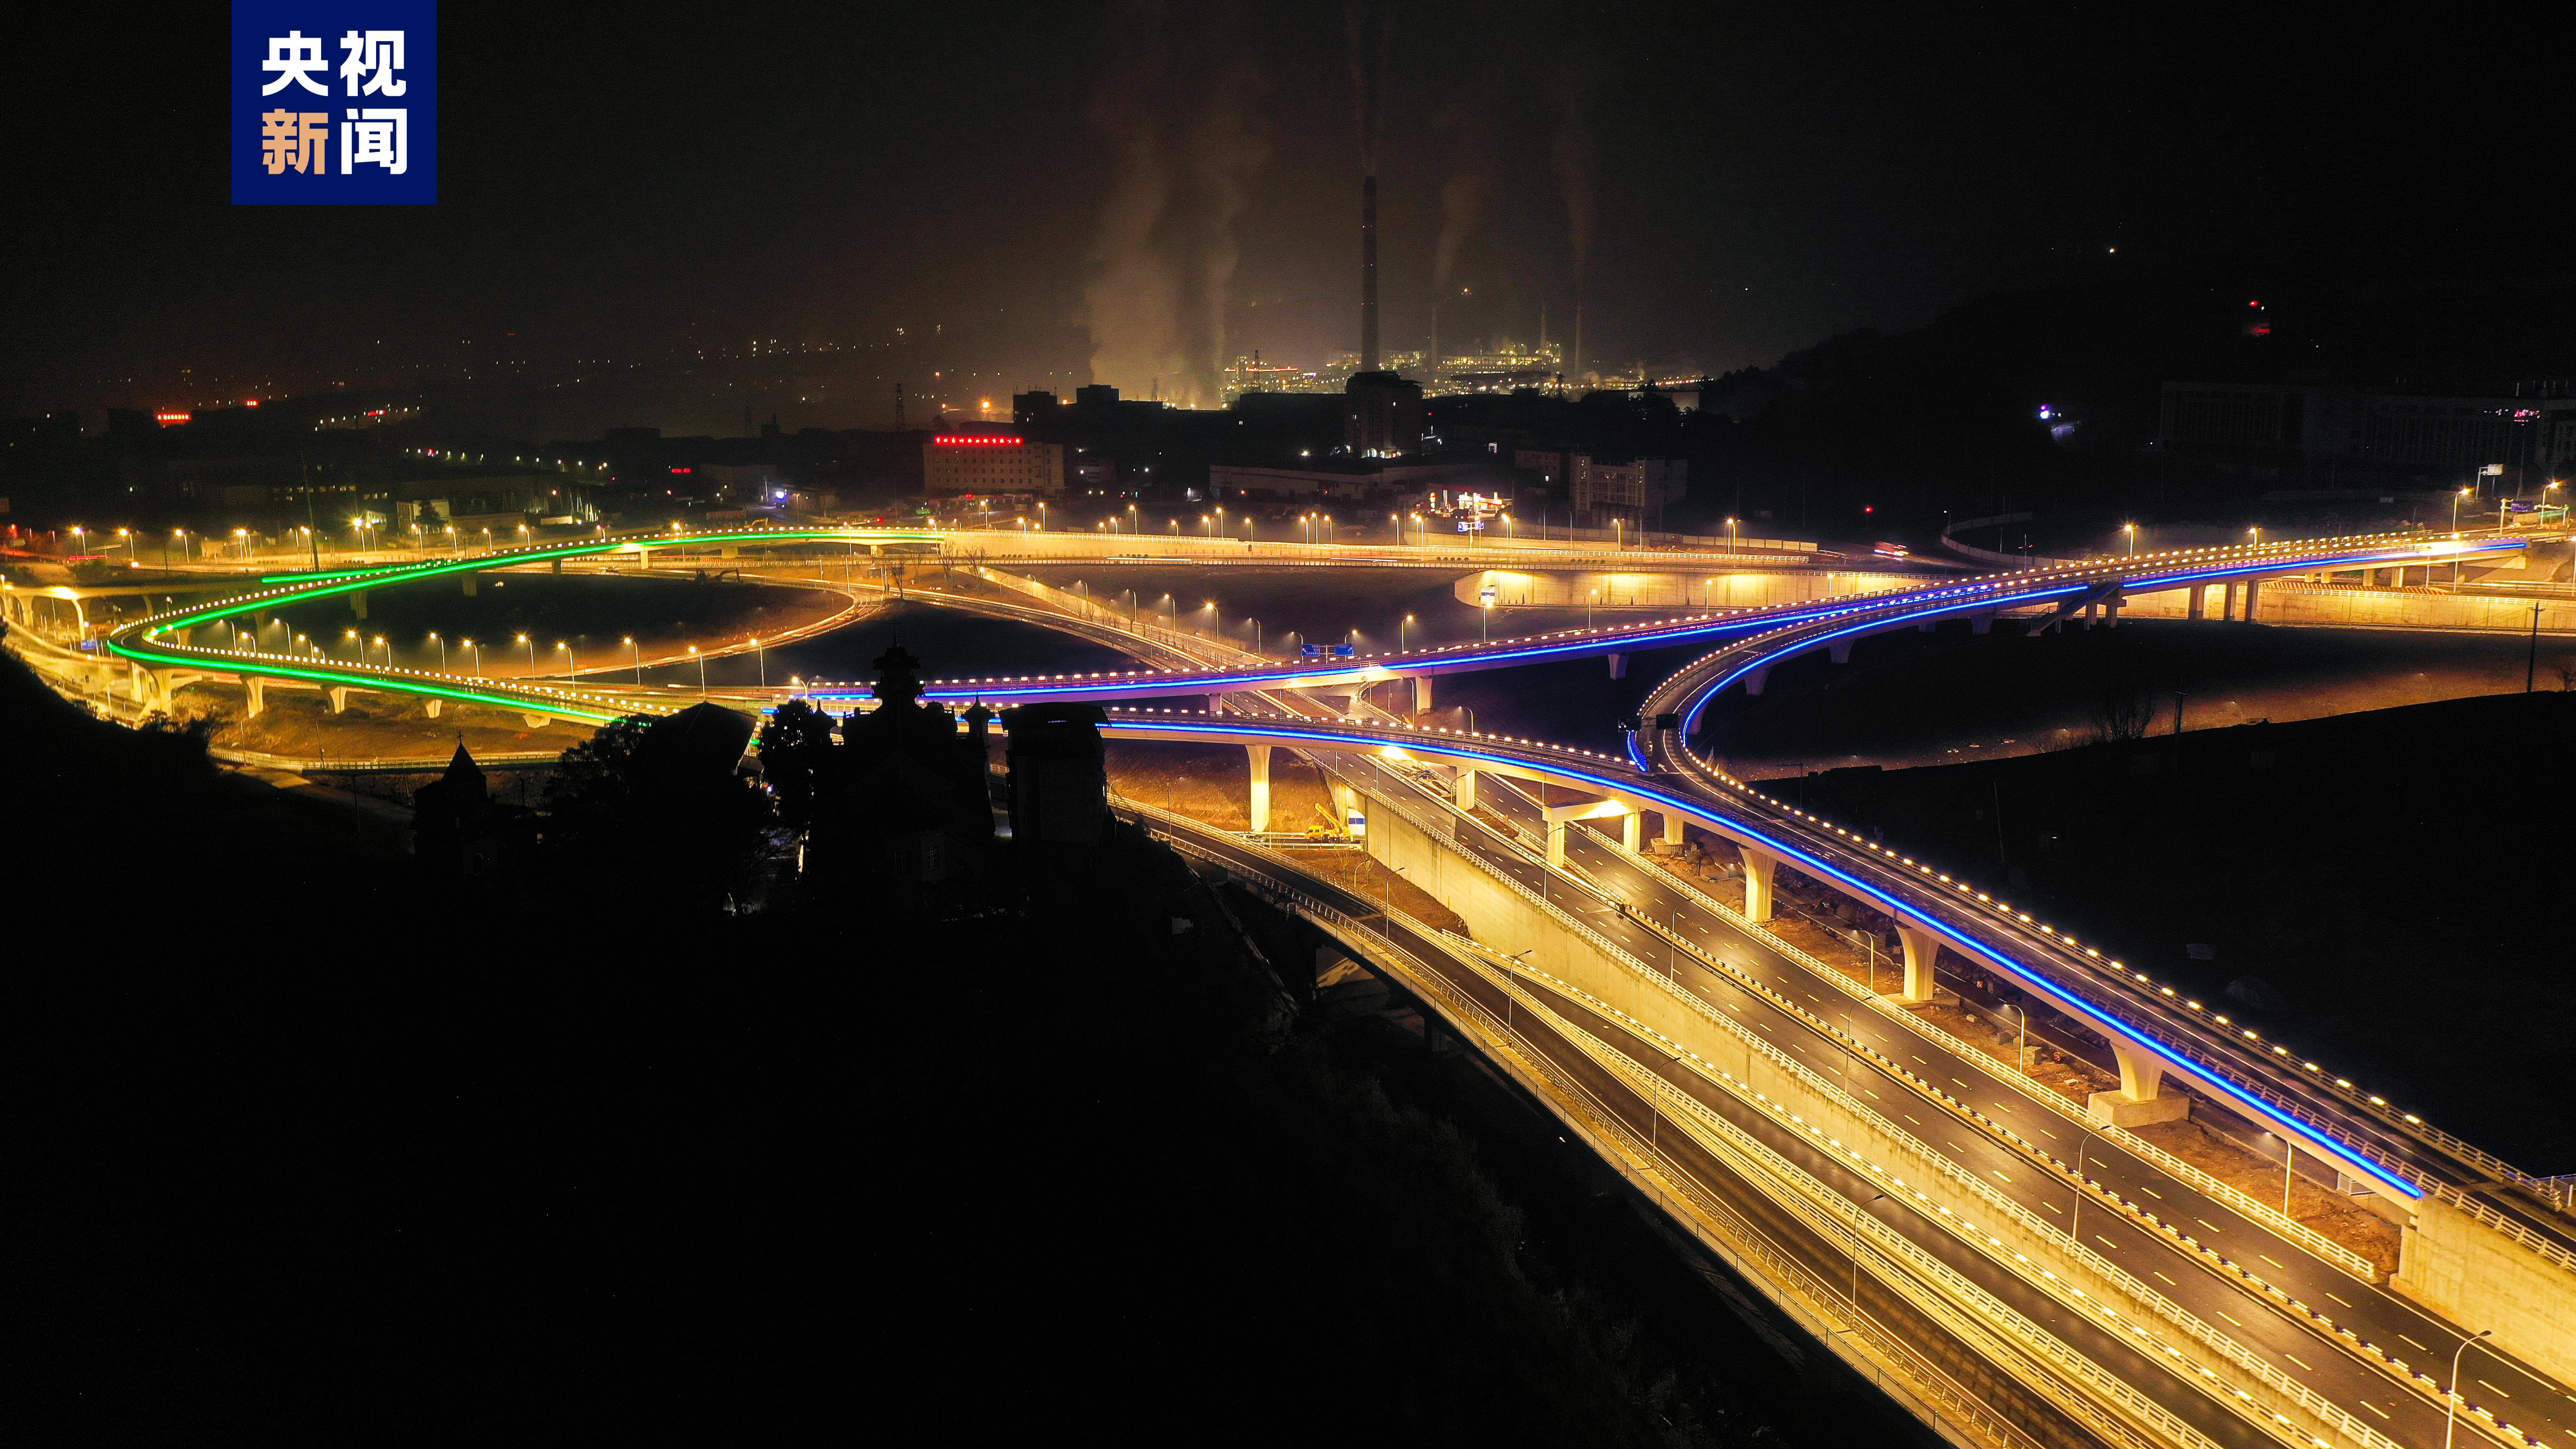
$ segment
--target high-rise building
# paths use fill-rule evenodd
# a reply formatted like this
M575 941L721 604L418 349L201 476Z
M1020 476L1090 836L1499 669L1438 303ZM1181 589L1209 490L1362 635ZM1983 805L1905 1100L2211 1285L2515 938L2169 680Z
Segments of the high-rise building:
M930 496L1025 494L1040 496L1062 495L1066 487L1066 450L1064 444L1031 442L1019 433L981 432L944 432L934 434L923 444L925 491Z

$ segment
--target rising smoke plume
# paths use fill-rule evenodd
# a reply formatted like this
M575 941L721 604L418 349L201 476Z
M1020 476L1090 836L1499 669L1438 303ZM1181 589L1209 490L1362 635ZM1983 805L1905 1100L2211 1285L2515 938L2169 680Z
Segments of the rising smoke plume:
M1258 68L1229 38L1240 31L1194 10L1184 21L1160 4L1137 4L1122 9L1113 23L1117 71L1103 77L1090 112L1091 126L1109 142L1118 162L1091 253L1083 320L1093 339L1091 377L1139 396L1157 385L1164 400L1188 407L1212 406L1221 401L1228 293L1240 256L1233 229L1247 202L1251 180L1270 152L1254 103L1263 88Z
M1351 75L1355 125L1362 175L1377 175L1384 125L1385 84L1391 47L1391 14L1369 0L1345 0L1348 63ZM1376 44L1373 66L1369 41L1373 29Z
M1447 297L1461 250L1479 226L1495 170L1493 133L1488 108L1481 105L1448 105L1435 117L1434 126L1446 141L1451 175L1440 190L1441 222L1434 255L1434 291Z
M1558 74L1555 90L1561 118L1550 156L1566 203L1575 274L1579 282L1592 246L1596 214L1591 139L1588 116L1593 85L1587 68L1570 64Z

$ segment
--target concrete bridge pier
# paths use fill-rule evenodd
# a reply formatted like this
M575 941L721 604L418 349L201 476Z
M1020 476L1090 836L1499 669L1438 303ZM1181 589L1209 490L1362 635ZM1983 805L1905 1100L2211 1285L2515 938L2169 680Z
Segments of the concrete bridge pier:
M2259 594L2260 580L2250 580L2245 584L2243 621L2250 623L2255 621L2255 615Z
M2238 585L2232 582L2225 585L2220 614L2220 621L2224 622L2233 621L2238 617L2236 612L2238 593Z
M1269 830L1270 812L1270 770L1272 746L1265 744L1250 744L1245 746L1249 760L1248 827L1252 833L1265 833Z
M444 701L436 697L427 697L424 701L425 717L433 719L439 718L442 713Z
M1427 674L1411 675L1412 713L1419 715L1429 713L1433 708L1433 677Z
M1761 695L1767 682L1768 667L1754 669L1744 677L1743 683L1747 697L1757 697Z
M2123 596L2115 592L2103 601L2103 611L2104 627L2112 629L2116 629L2120 607L2124 601Z
M2205 617L2207 587L2202 585L2193 585L2186 589L2186 620L2191 621L2202 621Z
M1340 779L1327 776L1327 787L1331 798L1335 824L1346 829L1351 815L1358 807L1360 797L1351 786Z
M1609 676L1613 680L1624 680L1627 676L1628 655L1623 652L1613 652L1607 655Z
M2120 1091L2092 1093L2087 1102L2087 1113L2097 1122L2124 1128L2183 1119L2189 1115L2190 1099L2186 1094L2164 1091L2162 1062L2145 1050L2114 1038L2112 1048L2122 1077Z
M1479 779L1479 771L1467 768L1461 768L1456 771L1453 792L1453 802L1460 811L1473 812L1477 807Z
M264 680L257 676L244 676L242 680L246 694L246 718L256 717L264 712L265 706Z
M1748 920L1758 924L1769 921L1773 914L1774 875L1779 862L1777 857L1759 849L1738 845L1742 859L1745 887L1745 901L1743 913Z
M1937 620L1927 619L1917 623L1917 632L1924 634L1931 634L1935 632L1937 625Z
M1622 831L1621 840L1622 848L1630 855L1643 854L1643 811L1631 810L1621 817Z
M1908 1004L1923 1004L1933 1000L1936 981L1935 966L1940 946L1939 938L1919 925L1899 920L1898 929L1904 964L1904 982L1901 999Z
M1660 813L1661 823L1661 844L1669 851L1678 851L1686 842L1686 817L1675 811L1666 810Z
M544 727L551 722L551 716L543 713L523 713L522 718L527 727L533 730Z
M1970 615L1973 636L1985 636L1990 634L1995 618L1994 611L1983 611Z
M1223 707L1224 695L1220 693L1211 693L1206 696L1206 712L1212 716L1223 715Z
M1853 641L1847 639L1835 642L1829 646L1829 656L1832 663L1837 665L1848 664L1851 654Z
M335 686L327 688L332 713L339 714L345 711L348 696L350 692L349 688L344 686Z

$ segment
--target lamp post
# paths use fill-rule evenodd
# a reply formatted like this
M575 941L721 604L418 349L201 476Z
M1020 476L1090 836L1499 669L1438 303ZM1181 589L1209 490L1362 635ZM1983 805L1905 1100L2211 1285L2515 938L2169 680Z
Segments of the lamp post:
M475 675L479 678L483 676L483 669L480 658L480 646L469 637L460 640L461 646L467 648L472 654Z
M353 629L344 630L344 637L352 642L353 654L353 660L363 663L364 653L364 644L360 635Z
M2455 1351L2450 1384L2446 1399L2445 1449L2450 1449L2454 1442L2457 1406L2461 1397L2458 1391L2458 1382L2463 1354L2470 1344L2489 1337L2494 1331L2489 1329L2463 1340Z
M1736 517L1730 516L1724 520L1728 531L1729 551L1732 552L1736 550L1738 521Z
M2249 527L2249 536L2252 542L2252 547L2260 547L2259 526Z
M701 693L703 699L707 694L707 682L704 656L696 646L692 645L687 648L688 654L696 660L701 678Z
M626 636L621 641L629 647L634 668L635 683L640 688L641 684L640 647L632 636Z
M120 527L117 531L118 536L126 541L129 551L129 568L139 567L135 557L135 537L129 528Z
M428 635L429 640L438 644L439 648L440 666L441 673L447 669L447 658L446 643L440 634L432 630Z
M528 635L520 634L515 637L515 641L527 646L528 656L528 677L533 680L537 675L537 666L533 644Z
M373 643L385 649L385 667L389 670L394 667L393 655L388 642L385 636L377 636Z
M2122 525L2123 531L2126 536L2127 550L2127 556L2134 557L2136 553L2137 527L2133 521Z
M1415 621L1415 616L1409 613L1404 615L1399 624L1399 648L1400 652L1408 647L1409 631L1410 624Z
M760 638L755 636L750 641L754 647L758 664L760 685L765 689L765 646Z

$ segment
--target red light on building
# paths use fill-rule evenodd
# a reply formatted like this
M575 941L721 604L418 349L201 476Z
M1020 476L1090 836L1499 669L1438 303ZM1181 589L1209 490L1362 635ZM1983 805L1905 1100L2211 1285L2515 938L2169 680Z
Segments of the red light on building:
M934 438L934 443L942 445L989 446L999 445L1016 446L1023 442L1022 437L1006 435L939 435Z
M244 406L254 408L260 406L260 399L253 398L245 401Z
M675 466L667 470L674 475L688 475L693 473L693 467L681 467Z
M191 421L193 413L181 411L163 411L155 414L156 420L162 426L185 424Z

